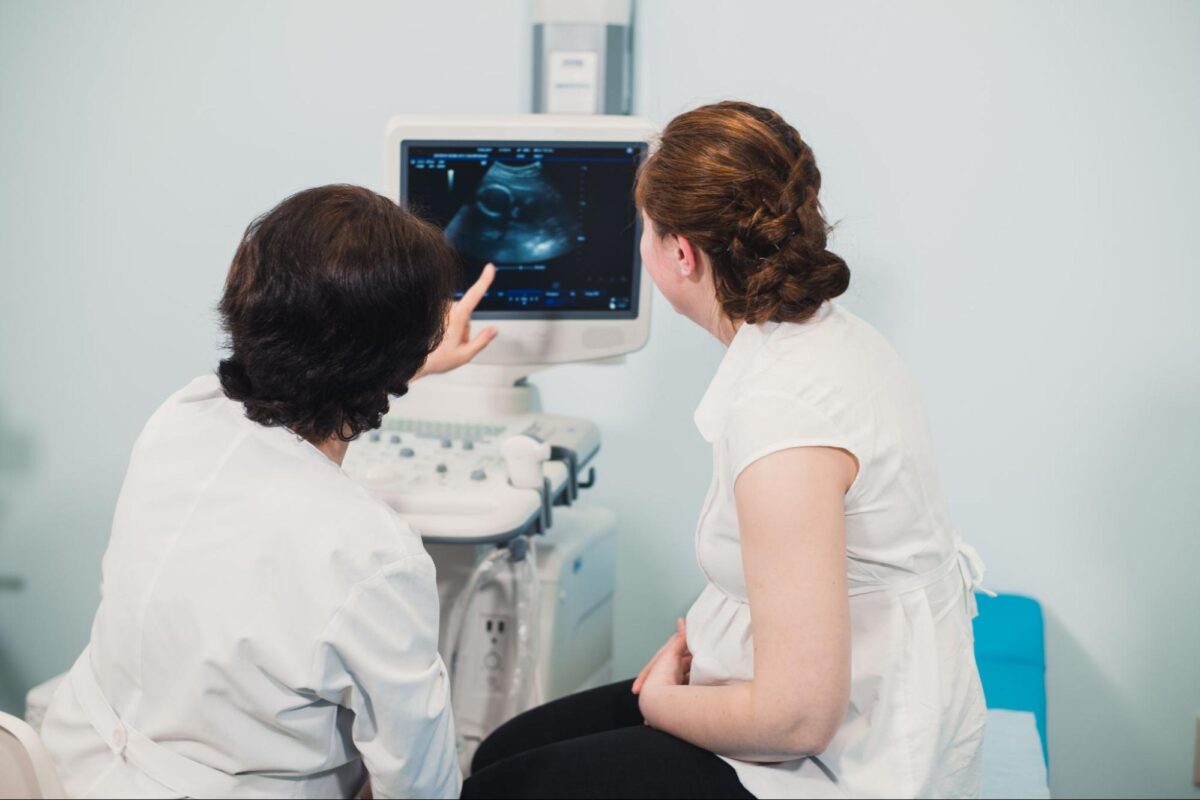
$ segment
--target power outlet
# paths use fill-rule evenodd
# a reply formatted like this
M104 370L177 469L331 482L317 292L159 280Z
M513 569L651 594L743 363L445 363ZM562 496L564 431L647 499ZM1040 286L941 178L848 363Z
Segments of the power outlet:
M507 640L507 634L510 633L511 622L506 616L492 615L482 615L482 621L485 633L492 649L503 650L504 644Z
M511 633L512 622L509 618L499 615L482 615L482 621L487 647L483 658L487 687L494 694L502 694L505 690L507 671L509 633Z

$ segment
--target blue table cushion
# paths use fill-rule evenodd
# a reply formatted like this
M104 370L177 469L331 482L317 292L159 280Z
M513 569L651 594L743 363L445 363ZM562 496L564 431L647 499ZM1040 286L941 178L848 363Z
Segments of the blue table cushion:
M1040 604L1028 597L1002 594L994 598L977 593L979 614L974 621L975 651L987 707L1031 712L1035 715L1045 757L1047 761L1044 629Z

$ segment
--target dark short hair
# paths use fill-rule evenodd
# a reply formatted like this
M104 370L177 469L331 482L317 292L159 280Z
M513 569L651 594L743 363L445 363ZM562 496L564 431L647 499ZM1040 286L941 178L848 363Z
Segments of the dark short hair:
M378 426L388 409L388 395L401 395L443 336L445 313L454 286L456 258L440 230L374 192L350 185L331 185L298 192L250 224L234 256L219 309L231 352L217 370L225 395L244 404L247 418L266 426L283 426L313 442L337 436L347 440Z

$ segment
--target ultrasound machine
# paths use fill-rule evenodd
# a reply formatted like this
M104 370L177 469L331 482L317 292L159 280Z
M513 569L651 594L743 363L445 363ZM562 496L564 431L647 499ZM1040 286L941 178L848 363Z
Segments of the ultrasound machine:
M498 116L404 116L391 119L385 136L386 194L442 228L459 257L458 296L476 280L486 262L496 263L497 276L472 318L498 328L500 334L469 366L415 382L406 396L394 401L381 429L350 445L343 468L388 502L421 533L436 564L442 612L441 652L450 670L461 760L465 768L480 740L511 716L550 699L611 681L615 529L612 512L580 501L581 492L594 483L600 431L588 420L544 412L529 374L567 362L611 361L642 347L648 339L651 285L639 261L640 220L633 203L633 184L653 130L647 121L629 117L538 115Z

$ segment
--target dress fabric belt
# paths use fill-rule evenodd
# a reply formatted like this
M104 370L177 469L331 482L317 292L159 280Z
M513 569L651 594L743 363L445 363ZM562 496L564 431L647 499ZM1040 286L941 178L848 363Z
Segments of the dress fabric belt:
M897 595L905 594L928 587L943 579L957 568L962 581L967 611L972 618L978 614L974 594L977 589L994 598L995 594L982 586L985 570L982 559L976 550L970 545L958 540L954 551L949 558L930 571L897 580L863 581L851 580L848 593L851 597L875 593L885 593Z

